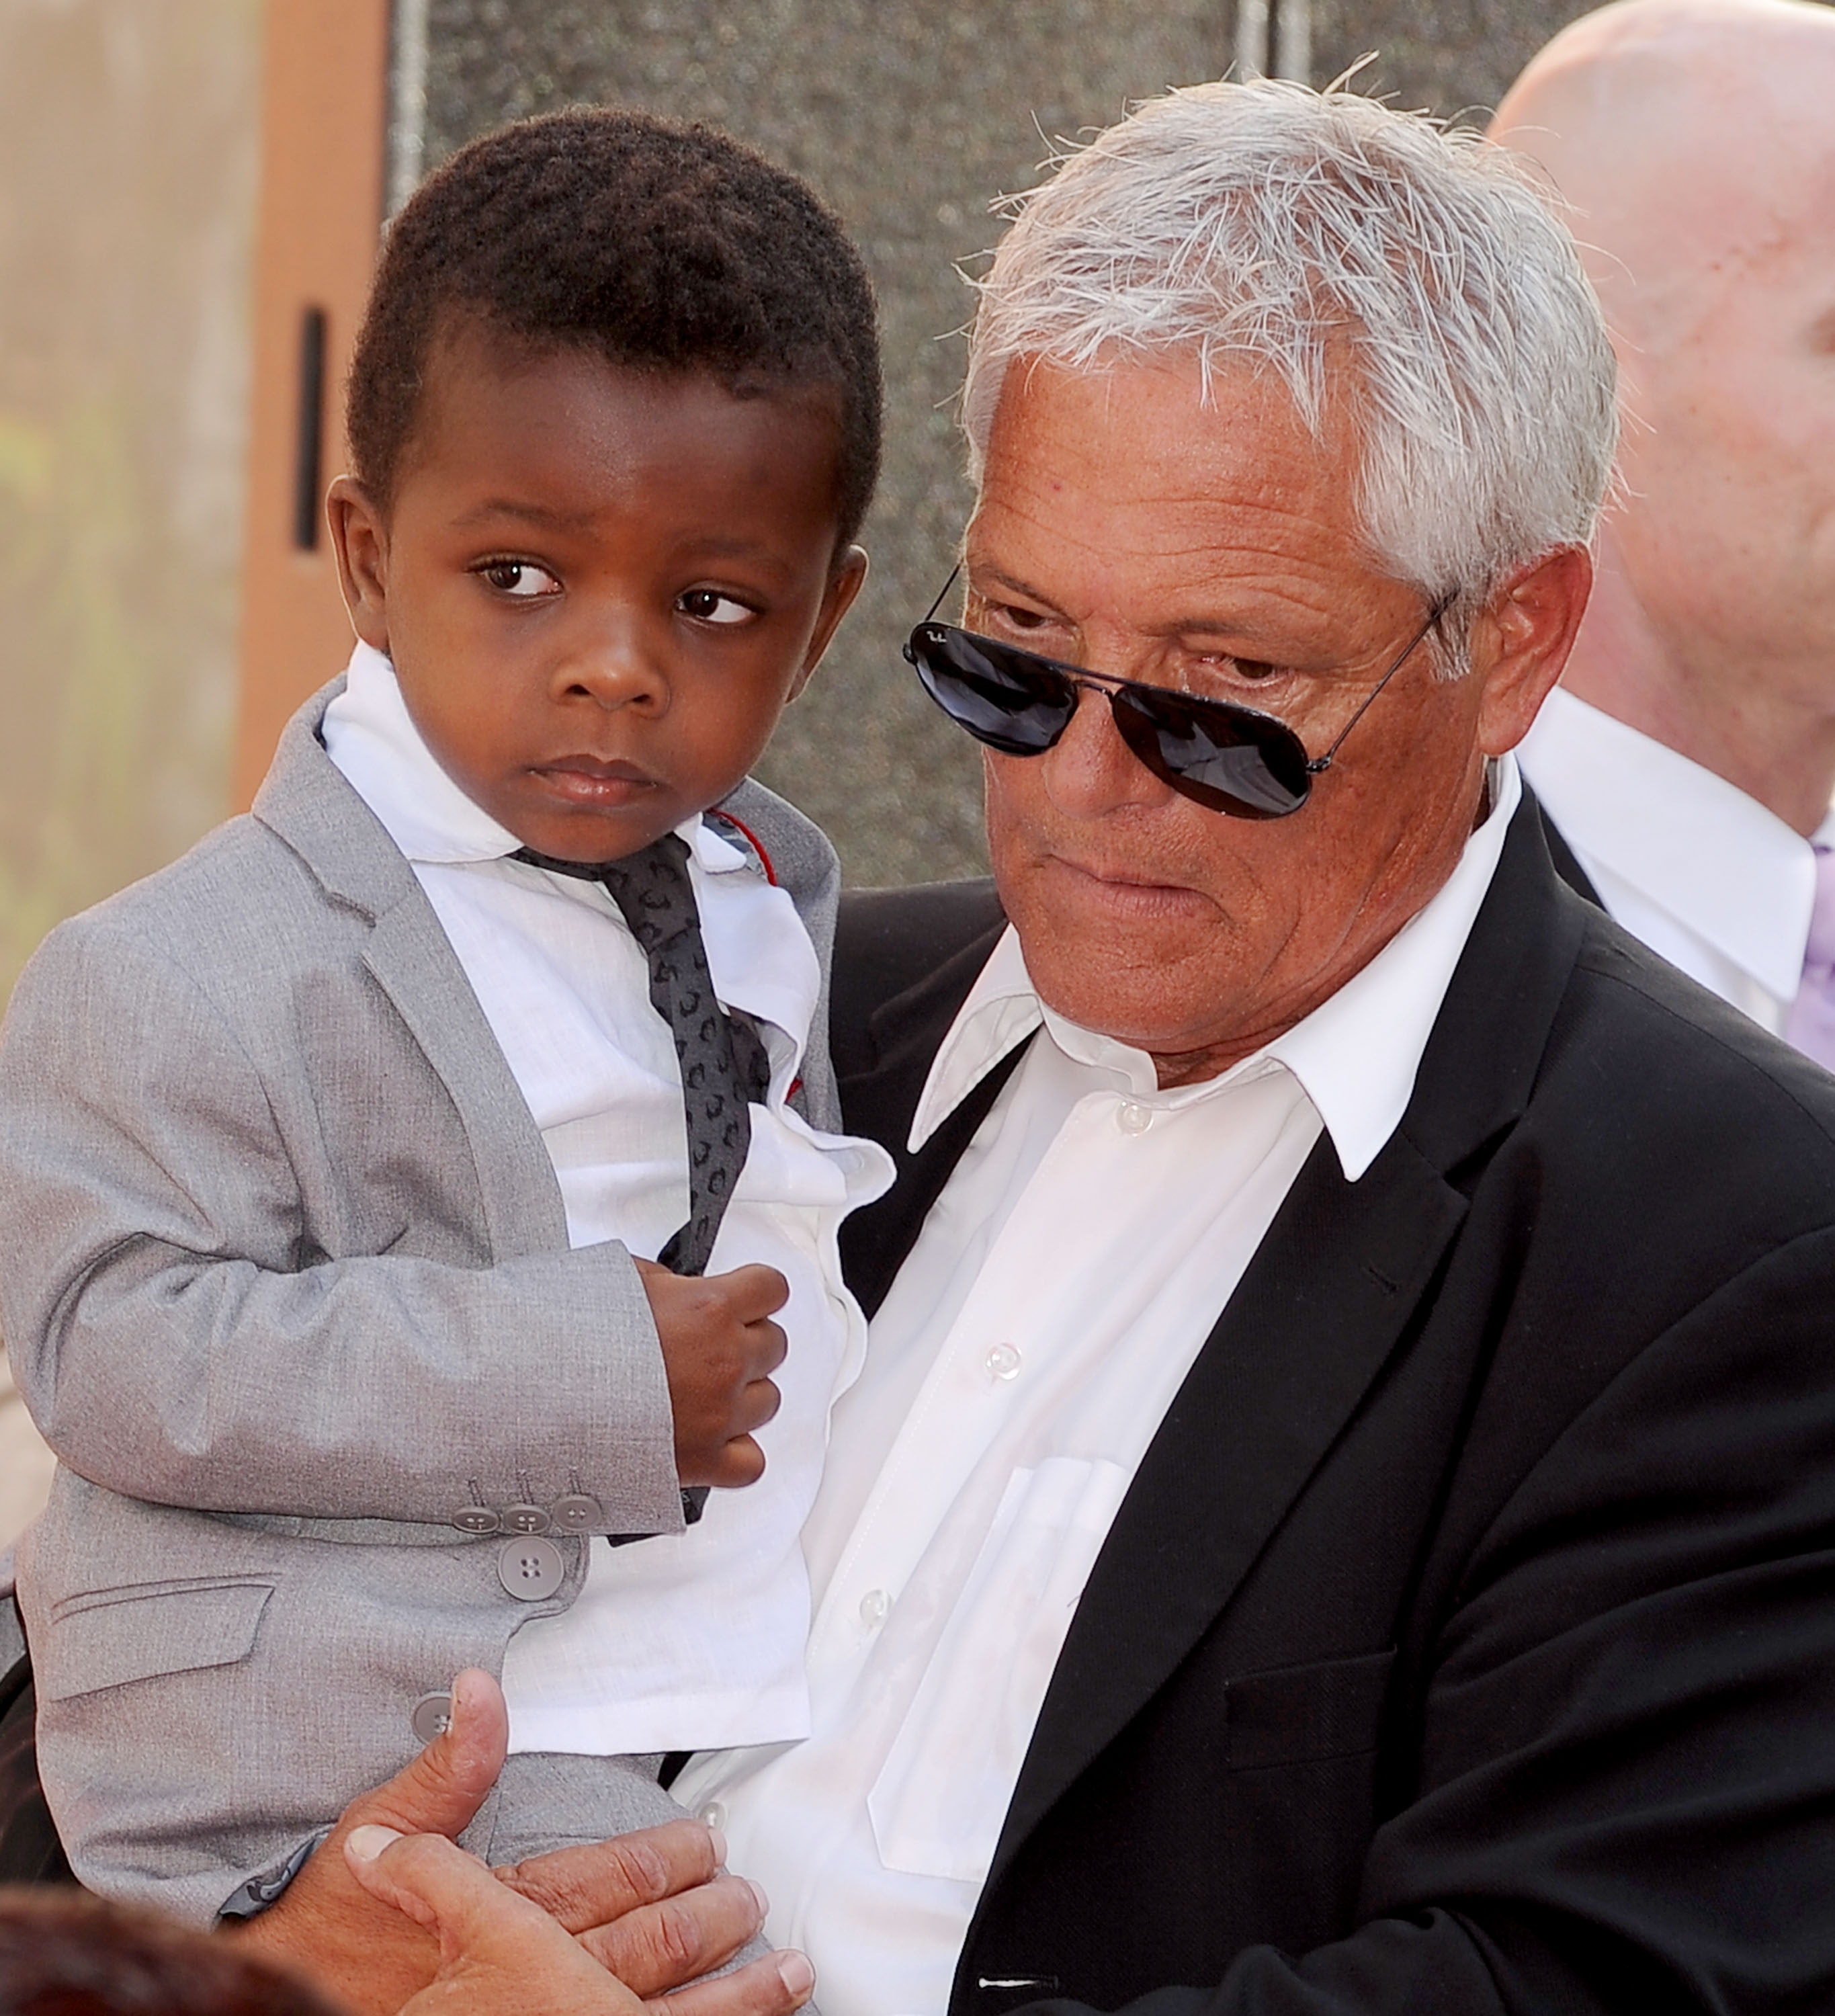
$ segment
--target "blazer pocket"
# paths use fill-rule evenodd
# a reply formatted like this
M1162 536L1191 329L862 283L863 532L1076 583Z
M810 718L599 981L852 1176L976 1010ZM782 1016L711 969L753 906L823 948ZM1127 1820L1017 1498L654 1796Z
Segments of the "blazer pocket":
M1227 1763L1232 1770L1315 1762L1358 1754L1376 1748L1395 1649L1392 1647L1377 1653L1255 1672L1226 1682L1225 1690Z
M37 1695L41 1701L53 1702L149 1678L235 1663L248 1657L274 1585L268 1582L213 1579L137 1585L69 1597L52 1608L47 1631L31 1644Z

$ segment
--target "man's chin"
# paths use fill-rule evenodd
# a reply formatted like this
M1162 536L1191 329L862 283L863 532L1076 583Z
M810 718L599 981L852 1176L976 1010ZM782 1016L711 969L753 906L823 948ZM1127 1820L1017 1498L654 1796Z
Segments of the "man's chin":
M1153 1054L1176 1053L1190 1045L1193 1022L1206 1024L1217 1017L1220 992L1207 973L1193 985L1188 963L1189 948L1168 943L1160 957L1152 934L1126 945L1095 941L1085 934L1059 932L1042 923L1034 926L1016 920L1031 978L1040 999L1052 1012L1078 1027ZM1187 999L1188 988L1202 999Z

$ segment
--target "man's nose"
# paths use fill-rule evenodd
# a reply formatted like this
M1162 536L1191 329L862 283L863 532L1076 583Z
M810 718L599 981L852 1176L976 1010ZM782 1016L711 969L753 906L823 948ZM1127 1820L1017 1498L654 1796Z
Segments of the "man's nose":
M608 709L636 707L646 711L660 712L667 707L670 689L664 654L642 621L631 615L620 615L585 625L555 668L553 684L559 698L587 698Z
M1088 685L1079 688L1076 711L1057 743L1036 760L1046 766L1045 787L1056 809L1072 817L1093 818L1126 807L1157 805L1170 794L1167 787L1144 767L1123 739L1117 725L1107 689Z

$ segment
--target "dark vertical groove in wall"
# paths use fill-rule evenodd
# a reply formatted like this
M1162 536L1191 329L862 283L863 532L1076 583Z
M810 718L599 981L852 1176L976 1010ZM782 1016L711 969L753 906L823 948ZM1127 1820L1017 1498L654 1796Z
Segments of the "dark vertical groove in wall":
M308 306L302 312L299 351L299 376L293 517L293 543L297 549L309 552L316 549L320 538L320 494L322 484L327 318L323 308Z

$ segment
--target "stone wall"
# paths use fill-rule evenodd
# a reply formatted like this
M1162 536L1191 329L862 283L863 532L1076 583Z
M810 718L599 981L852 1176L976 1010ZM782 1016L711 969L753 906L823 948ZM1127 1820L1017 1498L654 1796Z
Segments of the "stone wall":
M1052 140L1109 124L1138 98L1222 74L1235 46L1235 9L1224 0L427 0L426 164L505 118L586 101L631 104L719 124L810 178L862 243L880 293L885 326L889 424L885 481L865 535L873 574L815 683L786 718L762 773L829 827L855 884L897 883L977 872L981 863L978 764L970 744L930 705L898 655L899 640L943 584L969 504L952 407L971 296L961 276L998 235L989 199L1030 185ZM1527 55L1577 8L1556 0L1313 0L1313 75L1324 79L1375 48L1383 55L1363 85L1447 113L1493 103Z

